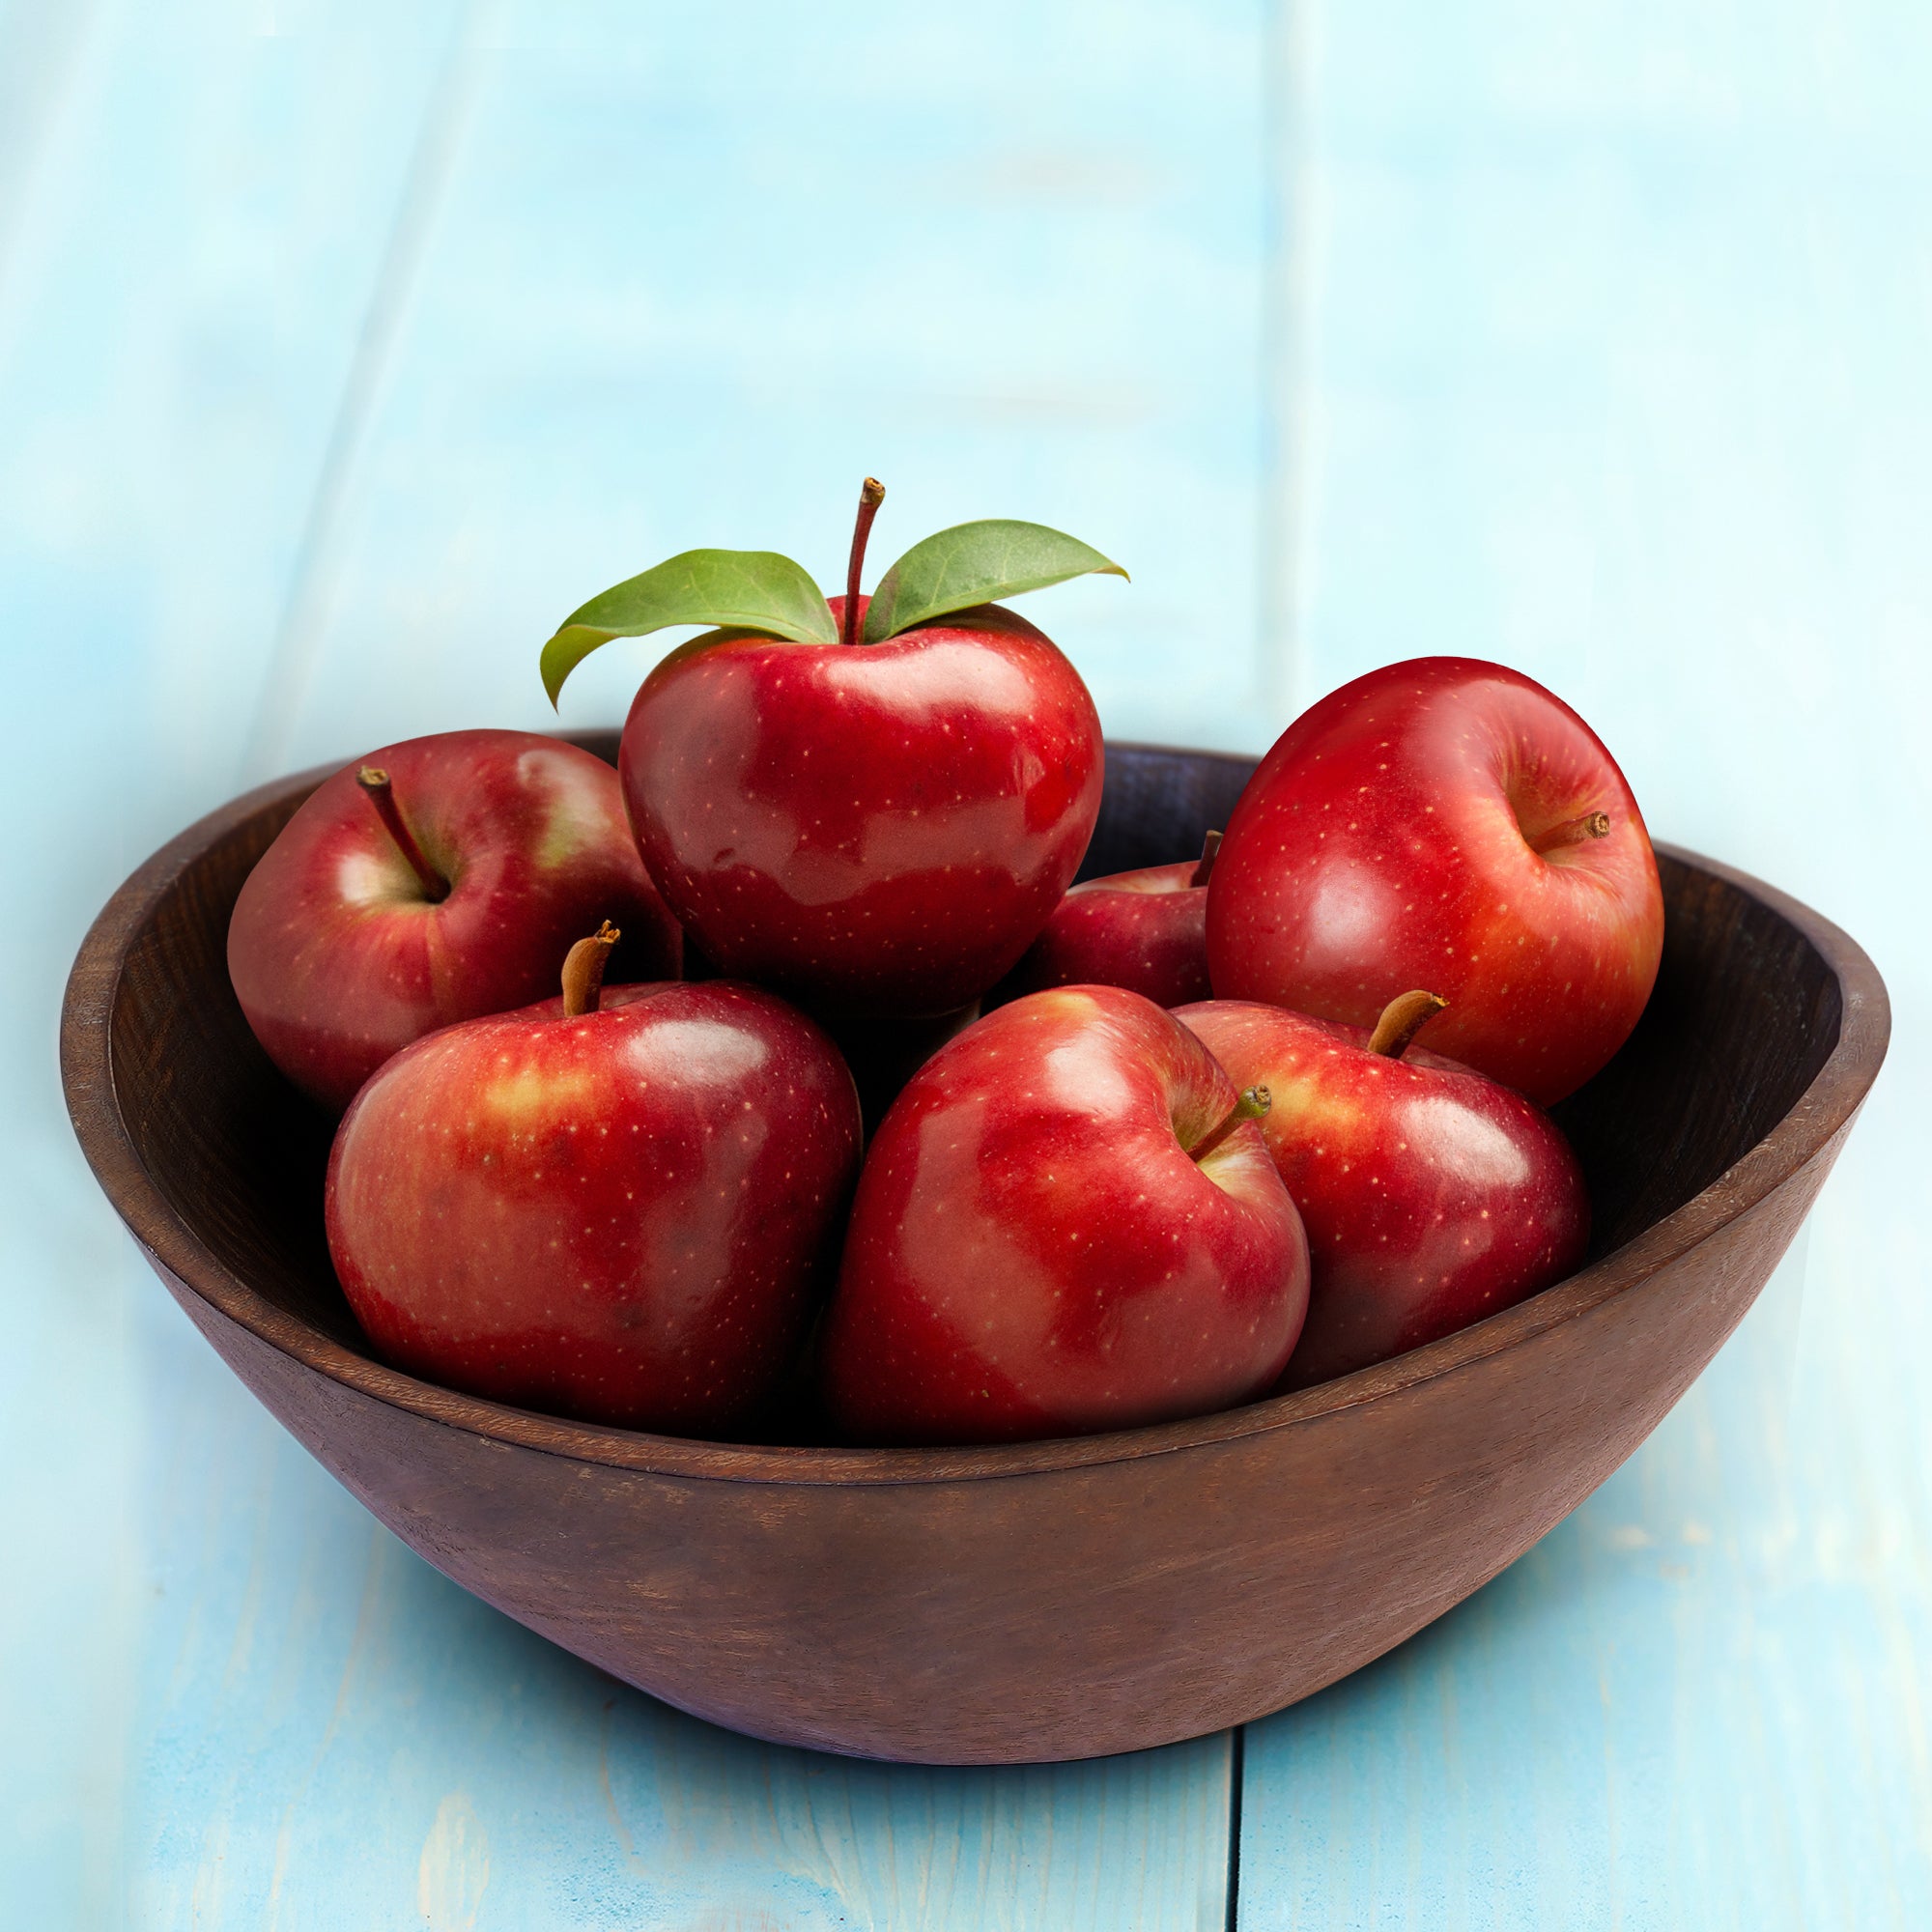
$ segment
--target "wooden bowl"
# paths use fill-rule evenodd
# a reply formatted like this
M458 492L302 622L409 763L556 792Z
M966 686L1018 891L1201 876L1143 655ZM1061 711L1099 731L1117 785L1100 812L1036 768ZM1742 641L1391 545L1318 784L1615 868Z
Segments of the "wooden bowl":
M472 1592L605 1670L697 1715L772 1741L893 1759L955 1764L1062 1760L1148 1747L1250 1720L1311 1694L1396 1645L1494 1576L1604 1482L1675 1403L1750 1305L1826 1177L1886 1051L1889 1005L1872 962L1841 930L1777 893L1686 852L1661 854L1669 917L1662 971L1644 1021L1618 1060L1561 1110L1592 1184L1599 1238L1584 1269L1535 1298L1388 1364L1227 1413L1101 1436L982 1449L903 1450L724 1445L575 1424L442 1390L373 1361L331 1275L321 1230L322 1173L329 1131L275 1074L243 1024L223 966L225 928L242 878L323 772L270 784L205 818L148 861L107 904L83 946L67 990L62 1057L71 1115L99 1179L165 1284L228 1364L315 1456L410 1546ZM1222 755L1114 746L1089 874L1187 857L1227 815L1252 763ZM582 741L611 757L615 734Z

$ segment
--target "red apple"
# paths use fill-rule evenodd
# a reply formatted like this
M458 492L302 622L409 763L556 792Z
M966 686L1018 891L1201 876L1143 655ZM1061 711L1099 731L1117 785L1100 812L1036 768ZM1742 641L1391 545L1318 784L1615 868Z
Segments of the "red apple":
M1053 986L1094 983L1122 986L1169 1009L1210 996L1206 943L1207 890L1221 835L1210 831L1201 859L1107 875L1070 887L1037 938L989 999L990 1006Z
M381 1356L403 1369L473 1394L600 1423L708 1435L746 1416L770 1393L797 1350L830 1267L860 1149L856 1094L835 1048L811 1022L765 991L726 981L612 987L599 1007L593 970L605 947L595 941L572 951L564 998L444 1029L397 1054L361 1091L339 1126L327 1173L328 1247L350 1304Z
M1321 699L1286 731L1254 774L1232 817L1209 889L1208 944L1213 990L1220 999L1260 1000L1358 1026L1372 1026L1387 1002L1409 986L1432 985L1450 1002L1431 1036L1438 1049L1548 1105L1571 1093L1607 1062L1637 1023L1659 969L1664 914L1656 863L1638 808L1612 757L1575 711L1532 680L1495 664L1429 657L1378 669Z
M243 883L228 931L228 970L245 1016L270 1059L312 1097L339 1112L375 1069L412 1039L452 1022L526 1005L551 989L572 942L608 916L627 932L619 968L639 980L678 975L681 935L635 853L615 771L586 752L539 735L496 729L441 733L386 747L327 780L302 805Z
M1307 1297L1308 1255L1300 1222L1251 1118L1258 1111L1190 1033L1151 1002L1119 988L1089 986L1038 992L997 1010L944 1046L908 1084L875 1135L860 1182L821 1352L823 1382L833 1419L855 1439L915 1443L1009 1440L1110 1430L1217 1409L1257 1397L1278 1377L1299 1331Z
M1285 1377L1285 1387L1307 1386L1406 1351L1513 1304L1570 1272L1585 1252L1589 1204L1577 1160L1553 1122L1520 1094L1408 1041L1441 1006L1423 992L1392 1001L1374 1033L1259 1004L1217 1000L1183 1009L1177 1014L1208 1047L1235 1082L1265 1085L1272 1102L1260 1129L1307 1227L1313 1270L1308 1319Z
M1103 773L1099 722L1080 676L1043 635L1007 609L986 605L869 643L808 644L739 635L666 659L641 686L625 725L618 770L643 860L676 915L720 971L771 983L813 1002L930 1016L966 1007L1010 968L1046 921L1078 867L1096 819ZM841 625L845 599L829 602Z

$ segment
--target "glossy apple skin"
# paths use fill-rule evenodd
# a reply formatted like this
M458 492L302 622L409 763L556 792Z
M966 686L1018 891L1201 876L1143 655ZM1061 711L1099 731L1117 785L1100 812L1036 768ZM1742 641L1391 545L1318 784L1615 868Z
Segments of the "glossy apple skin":
M1008 610L988 605L874 644L816 646L725 633L672 653L642 684L625 725L618 767L644 863L673 910L720 971L772 984L815 1005L930 1016L965 1008L1003 976L1040 929L1077 869L1097 816L1103 772L1099 721L1079 674L1043 635Z
M1282 1385L1305 1387L1398 1354L1505 1308L1570 1273L1585 1254L1590 1225L1588 1197L1576 1156L1554 1122L1522 1095L1429 1050L1412 1045L1399 1061L1367 1051L1368 1032L1259 1004L1218 1000L1181 1009L1176 1015L1205 1042L1236 1083L1269 1087L1272 1107L1259 1127L1307 1228L1313 1270L1308 1319Z
M754 1412L794 1356L828 1280L859 1155L858 1105L849 1075L823 1032L773 995L732 981L611 987L600 1011L567 1020L558 1000L444 1029L396 1055L360 1092L338 1128L327 1173L326 1214L329 1249L349 1303L384 1359L433 1381L503 1402L596 1422L678 1434L712 1434Z
M1639 810L1617 766L1588 726L1561 700L1520 673L1479 661L1430 657L1376 670L1321 699L1286 731L1251 779L1229 823L1208 889L1208 947L1214 994L1223 999L1260 1000L1358 1026L1371 1026L1391 998L1426 986L1450 1003L1429 1034L1432 1046L1548 1105L1574 1091L1608 1061L1635 1025L1656 980L1664 917L1656 863ZM1599 809L1610 814L1610 834L1540 856L1524 836Z
M231 980L256 1037L282 1071L320 1103L339 1113L377 1067L417 1037L453 1022L524 1006L554 990L568 948L609 918L624 933L613 969L639 980L678 975L682 935L635 852L614 770L586 752L532 733L477 729L438 734L382 748L327 780L299 809L245 880L229 925L227 952ZM432 864L452 883L446 898L431 901L355 779L364 763L388 771L400 814Z
M1253 1122L1244 1122L1198 1164L1186 1151L1235 1108L1237 1090L1198 1040L1162 1009L1124 989L1090 986L1035 993L986 1016L942 1049L904 1089L875 1136L860 1182L820 1356L827 1406L836 1424L853 1440L905 1443L987 1442L1091 1433L1219 1409L1261 1395L1279 1375L1299 1332L1308 1294L1308 1253L1299 1219Z
M1066 984L1102 983L1136 991L1165 1009L1209 998L1210 989L1206 946L1207 887L1191 885L1198 860L1108 875L1073 886L1055 909L1046 925L989 1001L1001 1004L1032 991Z

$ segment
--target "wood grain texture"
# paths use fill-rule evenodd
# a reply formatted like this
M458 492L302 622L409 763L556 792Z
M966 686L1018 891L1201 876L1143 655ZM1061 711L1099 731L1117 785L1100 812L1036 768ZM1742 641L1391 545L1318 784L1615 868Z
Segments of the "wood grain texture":
M1892 1055L1795 1256L1697 1385L1619 1475L1498 1582L1374 1669L1247 1735L1242 1914L1257 1928L1697 1928L1904 1932L1932 1920L1932 1440L1918 1386L1932 1338L1922 1185L1932 1046L1932 930L1913 854L1932 811L1932 767L1922 751L1932 614L1932 367L1918 348L1932 327L1932 131L1921 106L1932 66L1932 14L1889 0L1835 5L1435 8L1409 0L1300 5L1310 104L1297 154L1314 244L1297 260L1310 323L1298 370L1304 480L1295 673L1311 697L1389 658L1427 648L1498 658L1561 691L1614 749L1654 829L1772 879L1853 930L1885 970L1898 1016Z
M127 1819L132 1925L333 1932L382 1915L400 1924L544 1932L637 1926L651 1932L833 1932L853 1926L959 1932L1219 1932L1224 1922L1229 1751L1226 1740L1085 1766L942 1773L820 1757L744 1740L640 1696L512 1623L437 1574L368 1517L234 1381L184 1321L156 1342L182 1409L157 1419L141 1493L150 1549L145 1667L131 1712L143 1749Z
M22 1922L88 1925L155 1926L463 1922L469 1816L491 1856L478 1924L811 1924L777 1862L722 1823L773 1803L816 1837L856 1923L1219 1925L1215 1853L1172 1822L1206 1815L1184 1781L1069 1787L998 1773L962 1810L905 1803L840 1809L838 1763L778 1753L719 1781L645 1724L627 1731L652 1876L616 1865L587 1719L611 1687L444 1583L368 1520L240 1389L140 1267L66 1137L52 1067L53 991L93 909L154 839L235 789L247 720L315 758L448 722L539 723L527 658L569 584L720 533L713 505L819 564L841 533L810 517L889 446L896 500L960 480L933 522L1016 506L1120 545L1134 590L1037 609L1093 679L1110 727L1260 748L1293 708L1250 703L1242 653L1293 632L1293 702L1418 648L1498 655L1563 690L1615 746L1655 825L1821 905L1871 946L1900 997L1894 1059L1809 1226L1808 1250L1626 1469L1493 1586L1386 1662L1250 1736L1242 1919L1258 1926L1897 1927L1932 1923L1932 1454L1916 1366L1932 1355L1921 1209L1931 946L1915 846L1932 801L1918 740L1932 598L1925 11L1902 4L1433 10L1410 1L923 18L818 9L805 54L766 20L578 4L473 9L481 79L382 370L313 595L319 643L298 707L254 711L355 350L450 46L450 18L323 0L0 0L0 616L30 803L0 943L0 1513L23 1590L0 1591L0 1861ZM798 233L900 261L916 205L919 257L1003 278L997 301L905 320L890 281L749 284L726 251ZM614 716L639 665L615 653L571 716ZM1289 620L1244 620L1247 531ZM728 94L764 42L769 100L734 116ZM676 253L607 261L609 235L669 238ZM1263 423L1294 488L1254 487ZM1108 1889L1144 1842L1169 1878Z
M416 1864L362 1864L356 1834L423 1806L412 1713L427 1698L470 1753L464 1775L496 1852L489 1897L571 1917L568 1887L598 1867L610 1823L595 1802L529 1815L517 1763L462 1716L496 1681L488 1612L456 1643L405 1579L429 1576L392 1543L364 1605L332 1566L360 1577L360 1515L224 1379L191 1378L185 1326L136 1279L57 1118L50 994L95 904L164 824L185 822L293 742L313 755L468 716L547 723L530 666L556 602L657 542L783 540L818 564L858 473L886 448L906 534L993 508L1127 533L1148 616L1119 634L1120 600L1054 619L1102 690L1136 691L1149 723L1165 707L1159 654L1200 603L1196 558L1227 567L1187 701L1234 736L1252 677L1253 287L1261 275L1259 5L915 23L837 7L806 27L765 8L730 24L606 6L383 9L338 0L171 0L152 11L8 0L6 50L48 48L48 63L10 69L39 135L31 203L0 210L7 423L4 607L14 637L79 640L21 659L50 801L65 766L99 759L115 782L32 853L32 913L0 938L33 1018L0 1036L35 1094L7 1284L25 1316L11 1513L49 1581L21 1610L7 1700L37 1741L21 1839L68 1901L80 1867L102 1914L125 1877L139 1923L309 1922L415 1909ZM840 1772L812 1760L749 1758L714 1802L732 1814L774 1801L822 1834L850 1914L883 1923L1219 1925L1226 1857L1224 1745L1099 1780L991 1779L962 1811L809 1804ZM694 1853L668 1923L790 1916L781 1874L753 1849L725 1875ZM932 259L969 254L981 296L901 327L893 270L919 235ZM356 1752L312 1643L376 1686ZM110 1409L81 1454L54 1452L80 1378ZM205 1679L190 1664L233 1609L234 1660ZM634 662L582 696L578 717L611 716ZM229 1486L229 1454L280 1471L275 1490ZM837 263L857 237L874 279L849 288Z
M250 778L462 720L547 728L535 653L559 617L593 591L695 544L778 549L829 583L841 575L855 490L868 472L889 486L872 548L879 568L926 533L970 518L1014 515L1066 529L1124 560L1134 583L1080 582L1020 604L1076 659L1115 732L1251 748L1270 639L1260 595L1266 537L1257 512L1278 428L1257 408L1265 283L1277 238L1265 173L1270 9L1263 0L1086 0L895 12L836 0L807 12L762 3L733 19L600 6L503 6L481 34L453 168L334 528L335 566L316 606L312 675L288 692ZM663 640L608 647L575 673L562 701L566 725L618 718Z
M184 822L236 789L240 749L278 619L283 583L434 66L440 0L405 24L298 40L263 31L265 11L219 0L168 0L158 7L14 0L0 10L0 644L24 826L5 864L8 915L0 934L0 1526L8 1581L0 1589L0 1858L7 1922L61 1928L115 1923L125 1894L125 1793L145 1760L131 1728L149 1594L140 1489L151 1418L173 1400L150 1354L147 1284L95 1210L84 1170L67 1146L55 1063L56 985L106 886L150 847L149 826Z
M1862 1207L1843 1162L1823 1204L1738 1333L1629 1464L1503 1577L1358 1677L1246 1733L1241 1862L1249 1923L1265 1929L1417 1924L1526 1932L1554 1923L1604 1932L1612 1926L1911 1928L1932 1905L1932 1861L1926 1857L1925 1615L1909 1517L1871 1506L1889 1484L1916 1493L1922 1476L1869 1461L1887 1426L1841 1378L1869 1340L1843 1321L1870 1286L1834 1278L1845 1215Z
M81 1141L105 1188L197 1326L271 1409L396 1532L464 1585L599 1665L686 1709L778 1742L929 1763L994 1763L1099 1755L1192 1737L1283 1707L1378 1656L1495 1575L1616 1468L1681 1394L1749 1305L1827 1173L1882 1057L1889 1023L1876 972L1845 935L1765 888L1672 854L1666 883L1670 943L1645 1023L1599 1084L1606 1115L1688 1122L1664 1151L1598 1121L1587 1090L1570 1117L1612 1250L1564 1285L1401 1361L1229 1414L1075 1442L950 1452L733 1447L564 1424L436 1389L367 1359L316 1237L324 1124L292 1105L240 1019L220 960L228 910L253 859L313 781L298 780L237 802L158 853L104 912L76 963L64 1024L64 1065ZM1130 817L1170 787L1127 781L1103 809L1109 838L1139 862L1198 846L1203 825ZM1114 747L1112 776L1190 755Z

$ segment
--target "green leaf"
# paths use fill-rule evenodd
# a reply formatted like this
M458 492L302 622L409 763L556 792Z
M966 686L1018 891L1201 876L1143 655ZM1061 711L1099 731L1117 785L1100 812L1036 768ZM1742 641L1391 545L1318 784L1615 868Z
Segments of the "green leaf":
M865 623L865 641L876 642L931 618L1091 573L1128 575L1123 569L1079 540L1038 525L1006 520L985 520L953 526L923 541L898 559L877 585Z
M695 624L734 628L801 642L832 644L839 639L827 601L812 579L795 561L775 553L694 549L599 594L571 614L543 648L540 672L554 707L567 676L582 659L613 638L642 635L674 625Z

